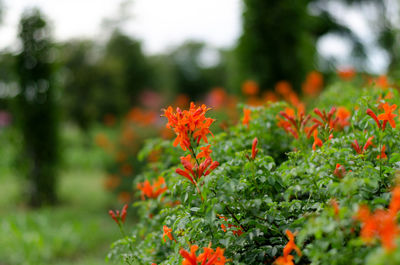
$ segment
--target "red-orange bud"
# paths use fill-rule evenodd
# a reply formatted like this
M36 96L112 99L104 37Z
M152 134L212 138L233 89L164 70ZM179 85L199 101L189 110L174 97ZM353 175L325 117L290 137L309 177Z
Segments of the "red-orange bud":
M252 159L254 160L258 152L257 146L258 142L258 139L256 138L254 138L252 146Z

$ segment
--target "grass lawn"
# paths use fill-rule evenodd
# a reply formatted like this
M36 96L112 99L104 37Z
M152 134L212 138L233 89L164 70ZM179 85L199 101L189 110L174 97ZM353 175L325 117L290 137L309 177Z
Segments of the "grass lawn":
M59 181L59 190L60 204L55 207L47 207L36 210L29 209L23 204L22 189L23 184L20 179L15 176L4 160L0 167L0 265L34 265L49 264L60 265L75 264L90 265L115 264L104 260L112 242L120 237L118 229L114 222L108 215L108 209L116 204L116 199L104 190L102 185L104 174L101 167L101 151L92 146L88 148L81 144L79 135L73 129L64 133L64 141L66 148L64 148L65 160ZM4 155L4 149L0 153Z

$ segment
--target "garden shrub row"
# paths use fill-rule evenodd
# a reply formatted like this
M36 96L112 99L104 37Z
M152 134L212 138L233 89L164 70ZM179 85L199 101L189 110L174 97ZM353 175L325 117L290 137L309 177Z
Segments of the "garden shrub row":
M284 102L268 103L261 107L238 106L245 113L241 123L212 136L212 119L207 118L212 111L205 106L193 106L187 111L169 108L163 111L169 128L177 133L177 140L166 141L159 139L149 140L139 155L139 159L146 162L146 169L135 178L134 188L138 191L138 200L127 211L127 215L138 215L140 220L133 226L125 227L119 214L114 218L122 230L122 238L113 244L108 259L121 259L128 264L353 264L400 264L398 213L400 206L400 189L396 187L400 174L399 129L395 126L399 121L398 109L399 95L396 89L348 82L336 82L328 88L309 105L314 107L306 111L302 102L293 107ZM148 163L147 157L158 153L158 159Z

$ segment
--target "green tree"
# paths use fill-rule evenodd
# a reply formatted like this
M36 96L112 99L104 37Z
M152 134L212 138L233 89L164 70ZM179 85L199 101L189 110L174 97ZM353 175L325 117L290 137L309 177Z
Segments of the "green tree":
M328 1L316 0L300 0L296 1L290 0L244 0L243 23L243 32L237 48L239 67L239 82L247 78L251 78L259 82L261 89L265 90L272 89L279 80L288 80L298 91L307 72L318 67L316 45L319 38L329 33L334 33L342 35L351 41L357 58L365 58L364 45L350 29L336 20L328 6ZM311 5L314 12L309 11Z
M17 72L19 76L20 93L16 98L16 102L18 123L23 139L23 151L21 161L24 161L26 171L29 181L28 191L29 195L29 205L36 207L46 204L51 204L55 203L57 199L56 192L56 185L59 138L58 129L57 106L55 100L55 87L53 77L54 68L52 62L50 32L45 20L40 11L36 9L25 11L20 21L19 32L19 36L22 46L22 51L17 57Z
M65 43L59 47L60 60L63 67L63 96L64 94L63 107L64 111L67 118L77 124L82 131L87 132L92 122L95 121L98 115L98 107L94 97L96 86L98 82L97 80L99 73L98 61L95 60L94 56L95 50L94 43L89 40L78 40L76 41L70 41Z
M217 86L221 86L226 87L227 83L227 72L226 51L217 50L207 46L205 43L196 41L188 41L180 45L164 56L153 57L158 59L158 63L163 60L164 66L168 66L169 74L173 76L173 82L168 82L174 84L174 91L178 93L184 93L189 95L193 99L197 99L211 88ZM213 63L209 64L205 58L208 54L217 57ZM157 75L160 73L154 73Z
M240 65L241 76L254 79L259 82L261 88L265 90L272 88L277 81L282 80L287 80L298 87L307 71L313 67L313 62L315 53L315 49L312 37L307 30L308 11L307 10L306 0L295 1L287 0L273 0L269 1L259 0L244 0L243 25L243 33L240 39L238 48Z
M113 76L119 79L114 87L115 90L120 89L115 93L121 93L122 98L121 99L122 106L128 107L138 102L138 94L150 85L150 70L148 64L147 59L143 53L141 45L139 41L129 37L117 29L116 28L106 45L105 51L105 55L101 63L104 68L102 69L108 69Z

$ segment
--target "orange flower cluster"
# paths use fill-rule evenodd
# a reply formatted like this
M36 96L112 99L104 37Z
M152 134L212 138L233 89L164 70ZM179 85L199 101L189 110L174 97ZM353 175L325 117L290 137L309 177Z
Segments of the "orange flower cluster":
M249 127L249 123L251 119L251 110L246 108L244 108L243 111L244 114L242 122L243 125L247 126L247 128Z
M288 102L294 106L298 106L301 103L296 93L293 89L290 83L286 81L281 81L276 83L275 88L276 93L280 95L284 100Z
M233 225L229 223L228 224L228 228L230 228L235 227L233 228L238 228L238 230L233 230L232 233L237 236L239 236L243 234L242 228L235 225ZM221 227L224 232L228 232L227 231L225 224L221 224ZM228 220L227 217L223 216L219 216L220 219L222 219L226 221Z
M318 95L322 89L323 87L323 77L319 72L315 71L311 71L307 76L305 81L302 85L302 90L304 94L309 96L314 97Z
M204 104L200 107L196 107L196 106L192 101L189 110L182 111L180 108L176 108L175 114L171 106L164 110L164 116L168 118L167 128L173 128L173 129L177 136L173 144L175 147L179 144L184 151L191 148L191 139L193 139L198 145L202 139L208 144L207 134L212 134L209 129L210 125L214 122L214 119L204 117L206 113L209 109Z
M133 107L126 116L125 119L126 121L135 123L139 124L143 126L147 126L150 124L154 123L156 120L157 116L156 112L143 110L137 107Z
M199 145L201 140L208 144L207 135L212 134L208 127L215 121L213 119L205 117L205 113L209 110L204 104L200 107L196 107L193 101L190 105L190 109L182 111L178 108L176 109L176 113L173 112L172 107L168 107L168 109L164 111L164 116L168 118L167 128L173 128L177 136L174 142L174 146L180 145L184 151L189 150L191 154L181 157L181 163L185 169L177 168L176 173L188 179L191 183L195 185L200 195L202 195L197 185L197 181L201 179L202 176L206 176L212 172L220 164L216 161L213 161L209 155L213 152L210 149L211 145L200 147L201 152L196 155L195 148ZM197 146L193 146L192 144L196 144Z
M316 125L326 129L329 129L329 133L331 133L333 131L337 124L339 120L339 117L333 118L333 116L336 112L336 108L334 107L333 106L327 114L325 110L322 111L317 108L314 109L314 113L320 118L320 120L316 118L312 118L313 123L314 121L314 126Z
M388 103L384 103L386 104L383 104L384 113L379 115L378 118L378 120L382 120L383 121L382 128L384 131L386 123L387 123L388 121L392 128L396 128L396 124L394 120L394 119L397 115L392 113L397 107L397 105L393 104L391 107Z
M197 185L198 180L200 180L202 176L206 176L210 174L215 168L219 166L219 164L217 161L213 161L207 152L203 149L204 155L200 152L197 156L196 160L192 159L190 154L185 157L183 155L181 158L181 163L184 167L184 170L180 168L176 169L176 173L188 179L192 184ZM205 158L203 162L199 164L198 163L199 156Z
M350 125L349 119L350 121L351 112L344 107L338 107L336 114L337 124L336 122L337 127L335 129L339 130L345 128L345 127Z
M121 214L119 210L116 210L116 212L112 211L114 210L109 210L109 214L114 221L119 225L125 222L127 211L128 206L129 205L125 204L122 209Z
M334 198L330 200L330 203L333 208L335 216L337 217L339 216L339 212L340 210L339 205L336 199Z
M172 242L172 240L176 242L177 242L176 240L171 233L172 231L172 229L167 227L167 226L164 225L163 228L163 234L162 238L164 242L166 242L166 238L164 237L168 237Z
M224 256L224 249L222 249L218 247L215 251L211 248L211 243L208 247L204 247L204 252L198 255L197 257L196 252L198 250L198 246L193 244L190 248L190 253L187 251L183 249L180 250L180 254L184 259L182 263L182 265L198 265L198 261L202 265L224 265L227 261L227 260Z
M279 265L294 265L294 264L293 260L294 256L289 254L294 250L295 250L300 257L302 254L300 250L294 241L295 236L291 231L287 230L286 229L286 234L289 239L289 241L286 245L283 250L283 256L279 257L275 260L274 264Z
M370 211L368 207L364 205L360 207L355 218L355 219L359 220L362 224L360 235L362 239L365 243L371 243L377 236L380 240L384 248L388 251L394 250L396 248L395 239L398 234L399 234L400 230L396 222L397 216L400 209L400 188L398 185L392 192L392 198L388 210L379 209L372 213Z
M246 80L242 85L242 91L244 95L249 96L254 96L259 92L259 88L258 83L252 80Z
M333 175L341 179L342 178L344 177L346 173L345 168L342 164L341 166L338 162L338 164L336 164L336 167L333 173Z
M159 176L157 180L158 181L153 182L152 186L148 180L146 180L142 183L138 183L137 186L138 189L141 190L141 197L143 201L145 197L145 196L149 198L156 198L167 190L167 188L165 185L165 181L163 177Z
M312 147L312 148L315 152L316 149L316 146L322 147L323 143L321 139L318 136L318 130L312 130L315 132L313 133L314 141Z
M385 90L386 89L390 87L391 85L388 80L387 76L385 75L381 75L375 78L370 81L371 83L375 83L377 87L379 87Z
M354 68L349 68L345 69L339 69L337 72L338 76L343 80L347 81L351 80L356 76L356 72Z
M252 160L254 160L259 150L257 149L258 139L256 138L254 138L252 145Z
M223 106L224 104L228 99L228 95L226 91L222 88L218 87L216 87L208 94L206 102L207 102L207 105L212 106L212 107L217 109Z
M288 133L292 134L296 139L298 139L300 134L304 132L308 132L307 138L308 136L309 138L312 132L315 128L310 131L310 128L305 127L309 121L311 117L310 115L305 116L305 113L304 106L300 104L297 108L297 115L295 114L295 110L291 108L287 108L279 113L284 119L278 118L278 126L282 128Z
M395 103L391 107L388 103L384 103L382 106L385 112L377 116L376 115L371 109L367 109L366 113L373 118L377 125L379 129L385 130L388 121L392 128L396 128L396 124L394 118L398 115L396 114L391 113L396 110L397 106ZM379 121L383 121L382 123Z
M373 146L372 140L374 139L374 136L372 136L368 138L365 144L361 150L361 148L357 140L353 140L355 141L351 144L354 150L359 154L364 154L365 151L371 146Z
M385 152L386 151L386 147L384 144L381 149L380 155L377 156L377 159L383 159L387 158L387 156Z

